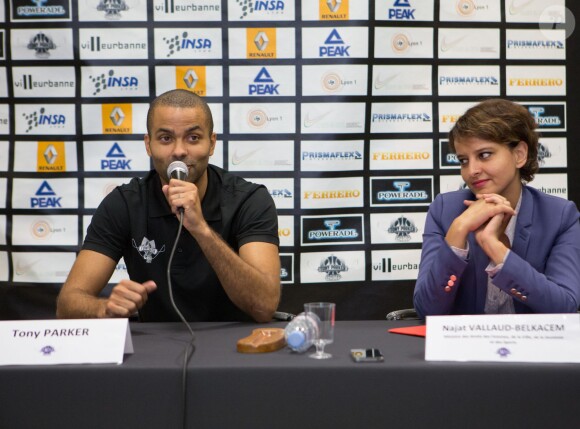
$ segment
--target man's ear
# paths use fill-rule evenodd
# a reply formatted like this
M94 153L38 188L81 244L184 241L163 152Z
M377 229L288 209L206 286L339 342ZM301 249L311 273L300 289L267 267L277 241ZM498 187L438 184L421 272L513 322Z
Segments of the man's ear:
M216 145L217 139L217 135L216 133L212 133L212 134L210 137L210 150L209 155L212 156L213 156Z
M515 154L516 164L517 168L521 168L526 164L528 155L528 146L526 142L522 140L516 145L516 146L513 150L514 156Z
M146 150L149 157L151 157L150 140L149 136L150 135L146 134L144 136L144 141Z

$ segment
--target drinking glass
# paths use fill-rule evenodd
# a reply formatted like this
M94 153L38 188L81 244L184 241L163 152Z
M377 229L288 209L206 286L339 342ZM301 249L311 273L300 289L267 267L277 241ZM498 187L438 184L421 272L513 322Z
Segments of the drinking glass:
M332 357L332 355L324 351L325 346L333 342L334 327L335 319L335 303L323 302L304 303L304 309L306 313L314 313L320 321L319 324L318 335L314 342L317 351L309 356L309 357L317 359L326 359Z

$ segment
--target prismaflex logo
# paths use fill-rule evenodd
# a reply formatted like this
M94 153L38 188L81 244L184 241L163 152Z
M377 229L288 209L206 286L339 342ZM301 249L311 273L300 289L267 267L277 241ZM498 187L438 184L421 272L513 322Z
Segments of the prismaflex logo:
M276 28L248 28L246 31L246 41L247 59L276 59Z
M44 180L38 189L35 194L35 196L30 198L30 208L62 208L61 201L62 197L58 197L52 188L46 180Z
M326 21L349 20L349 0L319 0L319 20Z
M409 0L395 0L392 7L388 9L388 20L416 20L414 15L416 10L411 5Z
M390 206L413 205L428 205L432 202L433 196L433 177L371 177L371 206Z
M175 68L177 89L183 89L188 90L202 97L207 95L206 66L176 66Z
M105 159L101 159L101 170L106 171L118 171L120 170L125 171L132 170L131 165L131 160L127 158L125 154L117 142L115 142L111 147L107 153Z
M133 134L132 125L132 104L104 104L101 106L102 110L102 121L103 127L102 134Z
M62 172L66 171L66 165L65 144L63 141L53 142L43 142L39 141L37 144L37 172Z
M319 57L349 57L350 55L349 50L351 46L346 44L340 35L337 29L333 29L326 39L323 46L319 46Z
M364 227L363 215L339 215L337 216L322 216L302 217L302 239L301 244L307 246L331 244L353 244L364 243L363 235Z

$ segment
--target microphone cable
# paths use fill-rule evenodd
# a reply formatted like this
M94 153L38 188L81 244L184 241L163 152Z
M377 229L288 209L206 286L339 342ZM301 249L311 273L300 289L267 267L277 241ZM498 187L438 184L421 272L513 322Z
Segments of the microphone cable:
M187 427L187 365L195 350L194 342L196 337L193 330L177 306L174 300L172 283L171 278L171 267L174 255L181 233L183 225L183 219L184 213L183 208L179 208L180 217L178 231L169 258L167 269L167 279L170 301L175 311L181 320L185 325L191 334L191 338L184 350L184 358L182 372L182 423L184 429Z

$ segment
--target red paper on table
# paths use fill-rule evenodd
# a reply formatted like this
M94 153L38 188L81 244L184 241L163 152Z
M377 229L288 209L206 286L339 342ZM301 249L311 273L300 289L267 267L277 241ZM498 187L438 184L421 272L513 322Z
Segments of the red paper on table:
M421 325L417 326L413 326L389 329L388 332L399 334L417 336L421 337L425 337L426 335L426 325Z

